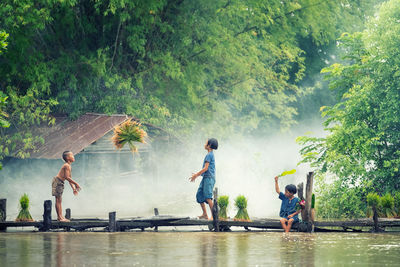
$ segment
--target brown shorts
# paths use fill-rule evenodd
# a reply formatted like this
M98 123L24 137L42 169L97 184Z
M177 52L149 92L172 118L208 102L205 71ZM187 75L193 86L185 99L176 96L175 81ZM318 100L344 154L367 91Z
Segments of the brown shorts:
M64 187L64 181L63 181L59 178L58 177L54 177L52 181L52 195L56 197L61 197L63 193Z

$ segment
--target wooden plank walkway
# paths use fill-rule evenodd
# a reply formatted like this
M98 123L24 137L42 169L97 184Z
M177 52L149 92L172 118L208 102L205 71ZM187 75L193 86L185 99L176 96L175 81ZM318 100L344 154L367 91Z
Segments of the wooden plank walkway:
M208 226L211 230L214 222L210 220L204 220L194 219L187 217L181 217L167 216L156 216L145 218L126 219L116 220L117 227L116 231L124 231L132 229L143 229L159 227L196 226ZM73 219L69 222L60 222L53 220L49 226L49 230L62 229L73 229L77 231L83 231L89 229L100 228L104 231L109 231L110 220L101 219ZM255 228L268 230L271 229L282 229L279 220L275 219L257 219L249 222L235 221L231 220L223 221L219 221L220 228L229 227L234 227ZM345 230L353 228L366 227L372 228L374 225L373 219L358 219L360 220L342 221L323 221L315 222L315 231L324 230L321 228L326 228L339 227ZM0 228L17 227L34 227L42 230L44 226L44 221L26 222L4 221L6 222L0 222ZM383 228L390 227L400 227L400 219L379 219L379 227ZM294 225L293 229L296 230L298 226Z

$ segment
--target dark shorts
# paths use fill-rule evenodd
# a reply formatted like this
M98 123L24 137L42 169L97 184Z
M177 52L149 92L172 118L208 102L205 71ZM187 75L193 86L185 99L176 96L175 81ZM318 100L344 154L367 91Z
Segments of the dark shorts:
M196 201L199 203L206 203L206 199L212 199L213 197L213 190L215 183L215 178L209 177L203 177L196 194Z
M64 181L63 181L59 178L58 177L54 177L52 181L52 195L56 197L61 197L63 193L64 187Z
M299 220L298 216L295 216L291 218L294 220L293 223L299 222ZM288 220L289 220L287 216L285 217L281 217L284 218Z

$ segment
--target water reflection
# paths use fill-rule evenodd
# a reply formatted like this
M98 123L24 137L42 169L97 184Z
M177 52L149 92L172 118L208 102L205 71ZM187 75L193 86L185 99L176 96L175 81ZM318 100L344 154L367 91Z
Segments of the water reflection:
M45 234L41 235L43 236L43 265L46 267L51 267L52 263L52 252L53 254L52 247L52 242L51 238L49 234Z
M151 266L286 266L315 266L336 265L340 266L353 264L374 266L395 265L400 261L400 234L370 234L366 233L358 234L343 233L337 234L319 233L319 234L251 232L214 233L204 232L184 233L180 232L110 233L64 233L8 233L0 234L0 266L123 266L128 265Z
M209 234L202 234L200 237L200 255L201 255L200 259L202 264L200 265L205 266L217 266L217 258L218 252L217 239L215 234L207 235Z
M301 265L305 266L314 267L315 265L315 250L314 245L315 241L314 239L315 235L311 234L303 234L283 233L281 238L280 247L280 262L285 265Z

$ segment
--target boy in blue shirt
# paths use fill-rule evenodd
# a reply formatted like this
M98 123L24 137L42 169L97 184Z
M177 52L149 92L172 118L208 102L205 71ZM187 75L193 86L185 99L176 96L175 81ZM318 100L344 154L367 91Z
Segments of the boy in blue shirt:
M198 189L196 196L196 200L201 206L203 213L201 216L198 216L199 219L208 219L205 202L209 205L212 215L213 201L212 202L213 194L213 188L215 184L215 159L214 155L213 150L218 148L218 141L214 138L210 138L212 139L208 139L204 147L208 152L204 160L203 164L203 168L198 172L193 174L189 180L193 183L197 177L201 175L203 177Z
M298 215L302 210L296 210L296 205L299 201L298 197L294 197L297 191L296 186L292 184L287 185L285 188L285 193L282 193L279 188L278 182L279 176L275 176L275 187L276 191L279 195L279 197L282 201L280 212L280 217L282 217L280 220L282 227L285 232L289 232L292 226L292 224L299 221Z

